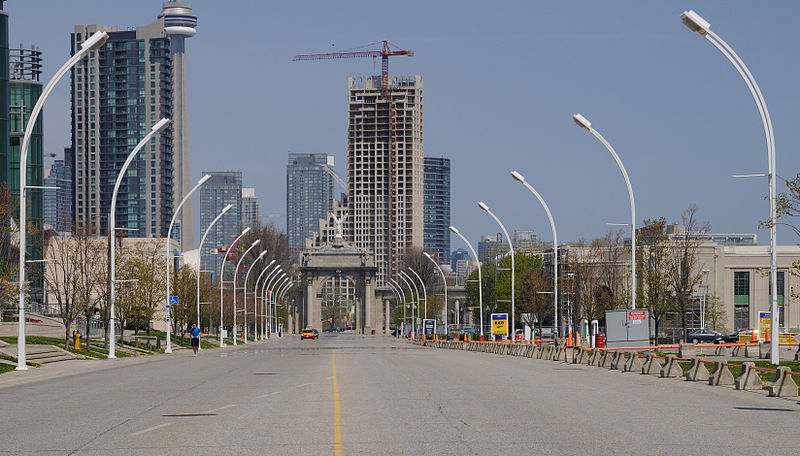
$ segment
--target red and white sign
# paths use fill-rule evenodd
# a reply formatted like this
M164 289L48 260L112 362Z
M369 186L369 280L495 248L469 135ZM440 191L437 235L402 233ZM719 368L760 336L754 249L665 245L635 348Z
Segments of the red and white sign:
M628 314L628 320L630 321L645 320L646 318L646 311L629 311Z

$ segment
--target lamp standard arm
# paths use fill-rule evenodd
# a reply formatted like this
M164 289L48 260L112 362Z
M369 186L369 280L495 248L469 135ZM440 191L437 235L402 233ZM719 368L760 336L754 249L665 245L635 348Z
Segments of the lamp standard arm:
M501 228L507 240L509 247L511 258L511 314L511 324L512 334L511 333L512 340L515 335L516 326L515 325L515 254L511 238L503 224L499 219L483 202L479 202L478 204L486 213L490 215Z
M138 153L153 136L161 132L170 123L169 119L163 118L154 125L148 133L134 148L128 156L121 169L116 180L112 195L110 211L108 215L109 265L109 287L110 291L109 300L109 358L116 358L115 353L115 284L116 280L115 275L116 270L115 259L115 232L116 228L115 221L116 203L118 192L125 174L130 164Z
M451 226L450 229L453 233L457 234L468 247L473 255L476 259L478 266L479 295L479 301L480 323L481 326L480 331L481 336L484 336L484 321L482 299L482 279L481 264L479 260L478 256L471 244L467 240L455 227Z
M702 35L721 52L737 71L747 86L756 104L762 122L767 146L770 224L770 271L771 309L772 321L777 322L771 326L771 364L778 364L780 360L779 351L779 310L777 296L777 266L776 247L777 243L776 218L776 197L777 193L776 182L776 160L774 134L770 115L764 98L759 87L747 66L734 50L719 36L711 30L710 24L692 10L686 11L680 16L686 26Z
M256 239L251 245L241 256L234 271L233 286L234 284L233 291L233 344L237 345L236 335L237 323L237 286L238 270L242 262L247 255L254 247L260 243L260 239Z
M223 329L223 313L224 269L225 264L227 261L228 256L241 237L250 231L252 227L247 227L234 239L228 248L222 261L220 267L220 276L219 280L220 294L220 324L219 329L220 347L224 347L224 343L222 335Z
M427 293L424 281L422 280L420 276L414 269L410 267L408 268L414 275L419 281L421 285L423 291L424 311L424 317L422 318L426 319L428 315L427 314Z
M19 224L19 254L18 277L19 292L18 309L18 358L16 370L27 370L25 326L25 279L27 226L25 193L27 177L27 159L29 143L39 115L43 107L44 102L55 86L70 69L90 51L95 50L104 44L108 37L106 32L99 31L95 33L84 42L81 47L55 74L44 88L33 108L27 122L24 126L24 131L19 154L19 187L20 191Z
M174 213L169 226L167 236L165 240L165 254L167 267L166 270L166 303L165 307L166 331L166 346L165 353L171 353L171 333L170 310L170 275L172 256L170 253L170 242L172 229L177 216L185 202L188 200L192 193L210 179L211 175L204 175L198 182L182 199Z
M550 224L553 237L554 265L554 325L558 331L558 282L558 237L555 223L548 205L532 185L528 183L522 175L516 171L512 171L511 174L513 178L523 184L537 199L545 210Z
M212 221L207 228L202 236L198 251L201 259L202 247L207 236L213 226L232 208L232 204L228 204ZM198 269L196 277L196 299L197 327L200 328L200 271L202 265L198 264Z

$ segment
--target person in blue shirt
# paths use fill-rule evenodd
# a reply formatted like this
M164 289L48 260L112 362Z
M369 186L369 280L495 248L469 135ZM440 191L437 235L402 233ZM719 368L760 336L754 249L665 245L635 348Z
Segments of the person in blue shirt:
M194 322L190 331L191 337L191 345L194 352L194 356L196 357L198 353L200 344L200 340L201 330Z

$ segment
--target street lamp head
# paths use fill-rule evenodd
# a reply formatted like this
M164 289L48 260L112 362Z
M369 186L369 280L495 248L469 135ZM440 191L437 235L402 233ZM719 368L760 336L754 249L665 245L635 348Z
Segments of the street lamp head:
M525 177L520 174L519 172L515 171L511 171L511 176L516 180L522 183L523 182L525 181Z
M710 24L706 21L698 14L692 10L684 11L680 16L684 24L691 30L699 33L705 36L709 32L710 28Z
M269 264L268 263L267 268L271 267L276 261L274 258L273 260L271 260Z
M100 48L106 42L109 37L107 33L102 31L98 31L92 35L85 41L81 45L81 49L87 49L91 51L94 51Z
M267 250L263 250L258 257L258 259L262 258L263 256L267 254Z
M450 231L451 231L456 234L459 234L459 230L453 226L451 226L449 227Z
M223 214L227 212L231 209L232 209L232 204L228 204L221 212L221 214Z
M591 122L588 121L585 117L580 114L574 114L573 117L574 122L579 126L588 130L589 130L591 126Z
M251 248L259 244L261 240L259 239L255 240L251 245Z
M212 176L210 174L206 174L198 181L198 185L201 185L208 181Z
M151 129L151 130L153 134L157 134L163 130L169 125L170 121L171 120L167 118L163 118L157 122Z
M488 207L484 202L480 201L477 203L478 207L487 212L489 212L489 208Z
M241 233L240 236L242 236L249 232L251 229L251 227L249 227L245 228Z
M429 259L433 259L432 258L428 252L423 252L424 256L425 256Z

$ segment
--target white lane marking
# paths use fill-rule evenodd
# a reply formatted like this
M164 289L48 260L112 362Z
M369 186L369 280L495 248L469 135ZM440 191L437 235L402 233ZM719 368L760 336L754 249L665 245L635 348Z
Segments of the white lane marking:
M168 423L164 423L133 433L129 434L132 436L136 436L155 430L174 424L174 422L166 422Z
M312 382L308 382L310 383L306 383L296 386L296 388L298 388L311 385L315 384Z
M258 398L263 398L278 394L281 392L272 392L270 393L265 394L258 396L256 397Z
M212 413L236 406L236 404L229 404L224 406L209 410L203 413Z
M326 378L328 379L326 380L331 380L335 377L331 376Z

